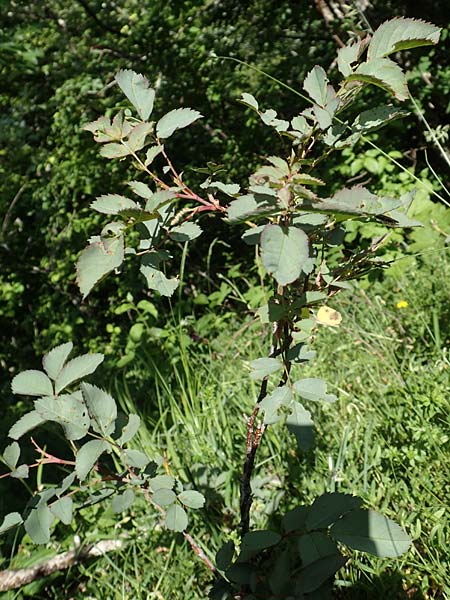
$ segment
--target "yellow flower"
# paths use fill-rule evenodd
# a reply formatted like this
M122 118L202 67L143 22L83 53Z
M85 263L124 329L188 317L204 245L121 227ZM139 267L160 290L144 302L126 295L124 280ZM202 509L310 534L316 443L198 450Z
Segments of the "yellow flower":
M397 302L396 307L398 309L403 309L408 307L408 302L405 300L399 300L401 301Z

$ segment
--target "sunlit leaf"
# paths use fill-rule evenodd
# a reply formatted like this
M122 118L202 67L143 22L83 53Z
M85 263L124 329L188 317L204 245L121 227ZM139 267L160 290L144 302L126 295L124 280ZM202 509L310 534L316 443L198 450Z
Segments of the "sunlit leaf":
M68 362L63 368L56 379L55 385L56 393L58 393L72 383L93 373L102 362L104 358L104 355L100 353L89 353L76 357Z
M12 393L17 394L34 396L53 395L53 388L52 383L48 376L41 371L35 370L26 370L15 376L12 381Z
M365 62L359 65L355 71L347 77L347 81L360 81L373 84L386 90L396 97L400 101L406 100L409 94L405 75L400 67L390 59L386 58L374 58L369 62Z
M110 444L103 440L95 440L95 439L87 442L80 448L76 456L75 465L75 472L80 481L84 480L97 462L100 456L105 452L110 450Z
M54 516L61 520L62 523L68 525L72 522L73 508L73 501L70 496L66 496L52 503L49 507Z
M140 209L139 205L135 202L127 197L116 194L107 194L99 196L96 200L91 203L90 207L100 213L114 215L125 209L129 208Z
M112 500L111 506L113 513L119 513L128 510L132 505L135 499L135 495L132 489L128 488L121 494L117 494Z
M10 429L8 433L8 436L13 439L17 440L29 431L33 429L47 420L34 410L27 413L20 418Z
M285 285L294 281L299 278L302 271L302 268L309 256L309 248L308 237L301 229L294 227L283 227L271 224L266 226L261 235L261 240L262 262L268 273L273 275L280 285Z
M119 235L117 237L101 239L89 244L81 253L77 263L77 282L84 299L96 284L104 277L122 264L124 257L124 241L123 236Z
M80 387L91 419L91 425L94 431L102 435L107 436L114 432L115 426L115 421L117 417L117 408L115 400L105 391L91 384L83 382Z
M374 33L368 49L368 60L372 60L379 57L384 57L392 53L403 50L428 45L437 44L439 40L441 29L431 24L417 19L398 17L382 23Z
M287 416L286 423L289 431L296 437L298 445L301 450L308 450L312 445L314 437L313 426L313 422L311 418L311 413L304 408L300 403L295 401L290 405L291 411Z
M0 536L12 528L22 524L23 520L21 516L18 512L11 512L5 516L0 526Z
M158 138L168 138L178 129L188 126L203 116L198 111L188 108L180 108L171 111L165 115L158 121L156 130Z
M41 503L36 507L32 508L24 523L25 529L32 540L35 544L45 544L49 542L50 538L50 528L55 518L45 503Z
M186 528L188 523L188 519L187 515L185 511L180 505L174 504L169 507L166 514L165 519L165 523L168 529L172 531L179 532L183 532Z
M131 70L121 70L116 74L115 79L119 86L137 111L141 119L146 120L150 117L153 107L155 95L155 90L151 88L149 83L146 77Z
M186 506L194 509L198 509L203 507L205 503L205 497L200 492L193 490L185 490L178 495L178 498L182 504Z
M250 362L250 367L253 369L249 376L253 379L261 379L283 368L281 361L275 358L260 358L254 360Z
M34 405L37 413L45 420L57 422L63 427L66 437L71 440L75 440L83 438L89 429L90 421L86 406L83 401L81 393L78 391L71 394L64 394L57 396L43 397L35 401Z
M137 432L139 428L140 424L140 417L135 414L130 414L128 418L128 423L123 427L122 432L120 437L116 440L118 444L122 446L133 438Z
M43 366L48 375L52 380L56 380L68 357L73 348L72 342L68 342L58 346L54 348L48 353L44 355L43 360Z

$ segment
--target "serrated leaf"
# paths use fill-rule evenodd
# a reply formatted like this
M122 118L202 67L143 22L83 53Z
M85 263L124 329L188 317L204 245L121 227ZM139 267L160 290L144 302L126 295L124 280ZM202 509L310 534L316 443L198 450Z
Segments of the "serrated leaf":
M258 112L259 108L258 102L257 101L254 97L253 95L243 92L240 100L242 103L248 106Z
M121 266L124 258L124 239L122 235L112 238L101 239L90 244L82 251L77 262L77 282L84 299L97 283L112 271Z
M146 139L149 134L153 129L153 125L150 123L140 123L133 127L125 143L126 147L130 149L134 153L142 149L145 145Z
M67 525L71 524L72 520L73 512L73 501L70 496L66 496L59 499L55 502L50 505L49 508L53 515L59 519L63 523Z
M328 78L326 73L322 67L316 65L307 75L304 81L303 87L308 94L319 106L324 107L327 102L327 92Z
M58 346L54 348L48 353L44 355L43 360L43 367L46 372L51 379L55 380L59 374L65 363L69 355L73 348L72 342L68 342Z
M162 507L171 505L175 503L177 498L176 494L171 489L161 488L152 493L152 498L155 503Z
M103 440L95 440L95 439L87 442L80 448L76 456L75 463L75 472L80 481L84 480L97 462L102 453L110 450L110 444Z
M36 396L53 395L53 388L52 383L48 376L41 371L35 370L27 370L20 373L13 378L11 387L14 394Z
M293 282L300 277L303 267L309 256L309 248L308 237L302 230L295 227L282 227L278 225L268 224L264 229L261 236L261 245L262 261L265 268L269 274L272 274L280 285L285 285Z
M291 389L285 385L284 386L278 387L271 393L265 396L263 400L260 403L260 410L264 410L264 424L269 425L279 422L280 416L278 412L281 406L287 406L292 399Z
M19 444L15 442L10 443L5 449L3 453L3 460L10 469L14 470L16 466L19 459L21 450Z
M185 511L180 505L174 504L168 508L165 518L165 523L168 529L172 531L178 532L182 532L187 528L188 520L187 515Z
M129 466L134 468L141 469L145 468L150 461L150 460L146 454L140 451L133 449L128 449L123 452L123 459L125 463Z
M8 436L13 439L17 440L21 437L26 433L46 421L37 411L34 410L27 413L20 418L10 429L8 433Z
M76 357L68 362L63 368L57 378L55 384L55 390L57 394L72 383L93 373L102 362L104 358L104 355L100 353L89 353Z
M230 565L233 559L235 551L235 543L231 540L222 545L216 554L215 559L216 564L218 569L225 571Z
M393 521L375 511L359 508L346 514L331 527L330 534L335 540L346 545L355 550L364 551L379 557L398 557L407 551L411 545L412 541L402 528Z
M24 522L24 526L27 533L35 544L45 544L49 542L50 538L50 527L54 521L54 517L45 503L41 503L36 507L31 509L30 513Z
M158 121L156 129L157 135L160 138L168 138L178 129L188 126L203 116L196 110L188 108L180 108L171 111L165 115Z
M116 215L121 211L130 208L139 209L140 207L137 203L127 197L115 194L106 194L100 196L90 204L90 207L98 212L103 214Z
M275 197L265 196L256 196L253 194L246 194L231 202L227 210L228 219L232 222L237 221L244 221L250 217L258 215L266 215L278 210L277 202Z
M146 154L146 158L144 164L147 167L151 164L158 155L163 151L164 147L163 145L159 145L157 146L153 146L147 150Z
M221 182L217 181L211 181L204 187L211 188L215 188L220 191L227 195L232 197L239 193L241 187L237 184L225 184Z
M140 425L140 417L135 414L129 414L128 419L128 423L123 427L122 432L120 437L116 440L118 444L122 446L128 442L134 437L138 430Z
M408 115L408 112L391 106L381 106L363 112L357 117L351 127L353 131L365 132L374 131L390 122Z
M134 180L127 183L134 193L139 196L147 200L151 199L153 196L153 192L146 183Z
M296 381L293 385L294 391L306 400L315 401L320 401L333 402L337 399L335 395L327 393L327 385L324 380L317 378L306 378Z
M105 391L95 386L88 383L82 383L80 387L83 395L84 401L88 409L89 415L91 419L91 425L94 431L104 436L108 436L114 432L117 415L117 408L115 400Z
M298 538L298 549L300 557L304 566L313 563L318 560L327 556L339 554L339 551L336 543L327 535L321 532L311 532L313 533L303 535Z
M274 358L260 358L254 360L250 362L250 367L252 368L252 372L250 374L251 379L262 379L267 376L283 368L282 363L278 359Z
M403 50L428 45L437 44L439 40L441 29L431 24L421 20L400 17L392 19L381 24L374 34L368 48L368 60L372 60L379 57L384 57L392 53Z
M19 525L22 524L23 520L21 516L18 512L11 512L5 516L0 526L0 536L6 532L10 529Z
M125 145L120 143L108 143L101 147L100 151L100 155L106 158L111 159L118 158L122 158L131 154L131 150Z
M291 413L287 416L286 423L289 431L296 437L298 445L301 450L305 450L309 449L313 442L314 437L313 428L313 422L311 418L311 413L304 408L300 403L294 401L291 405Z
M150 117L153 108L155 96L155 90L151 88L148 80L146 77L131 70L121 70L116 74L115 79L119 86L130 101L138 113L141 119L146 120Z
M193 240L200 236L202 232L202 230L197 224L189 222L184 223L175 227L170 230L169 235L173 240L180 242L184 242Z
M337 492L326 493L318 497L313 503L310 508L306 522L307 530L324 529L334 523L341 517L347 513L360 507L362 503L361 499L355 496L350 495Z
M90 421L87 409L83 401L82 394L78 391L71 394L64 394L57 396L43 397L35 401L34 405L37 413L46 421L54 421L58 423L63 427L66 437L70 440L75 440L83 438L89 429Z
M121 494L116 495L112 500L111 506L113 513L118 513L123 512L129 509L132 505L135 499L135 495L132 489L128 488Z
M406 100L409 94L405 76L401 68L391 60L386 58L374 58L369 62L365 62L358 66L352 74L347 77L347 81L358 81L373 84L386 90L396 97L400 101Z
M347 45L339 49L337 53L337 62L338 68L344 77L346 77L352 73L353 69L351 65L357 61L364 47L364 41L360 40L355 43Z
M146 279L148 288L158 291L161 295L169 297L173 295L179 284L179 280L175 278L167 278L163 272L155 268L144 265L141 265L140 270Z
M194 509L198 509L203 507L205 503L205 497L200 492L193 490L185 490L178 495L178 498L182 504L186 506Z

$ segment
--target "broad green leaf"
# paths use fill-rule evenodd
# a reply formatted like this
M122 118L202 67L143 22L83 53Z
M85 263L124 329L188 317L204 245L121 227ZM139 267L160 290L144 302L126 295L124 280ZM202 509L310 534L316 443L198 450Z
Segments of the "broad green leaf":
M231 202L227 210L227 215L230 222L239 221L244 221L252 216L267 215L279 210L276 197L264 196L258 196L254 194L248 194L242 196Z
M186 506L194 509L198 509L203 507L205 503L205 497L200 492L192 490L185 490L178 495L178 498L182 504Z
M344 566L348 559L339 554L334 554L320 559L308 565L302 569L296 579L295 592L309 593L314 591L321 587L326 581L334 577L335 573L342 567Z
M53 515L59 519L63 523L67 525L71 524L72 520L73 512L73 501L70 496L66 496L59 499L55 502L50 505L49 508Z
M128 442L134 437L138 430L140 425L140 417L135 414L130 414L128 417L128 423L123 427L122 432L120 437L116 440L118 444L122 446Z
M364 133L370 131L374 131L390 122L408 115L408 112L391 106L382 106L362 112L357 118L351 126L351 130Z
M368 60L372 60L379 57L384 57L392 53L399 51L438 43L441 29L431 24L421 20L400 17L392 19L381 24L379 28L374 33L368 49Z
M257 101L254 97L253 95L243 92L240 101L241 102L246 105L258 112L259 110L259 106Z
M412 541L402 528L393 521L375 511L358 508L346 514L331 527L330 534L335 540L346 545L355 550L364 551L379 557L398 557L407 551L411 545Z
M16 466L19 459L21 450L19 444L15 442L10 443L5 449L3 453L3 460L10 469L14 470Z
M90 423L88 412L83 400L81 393L78 391L71 394L63 394L59 396L55 396L43 397L35 401L34 405L37 412L43 419L57 422L63 427L66 437L70 440L75 440L83 438L87 433Z
M60 486L54 490L56 495L60 496L66 492L74 482L76 477L76 475L74 471L73 471L63 479Z
M140 150L145 146L146 140L147 137L152 130L153 129L153 125L149 123L141 123L132 128L128 139L123 143L134 153Z
M171 489L161 488L153 492L152 498L154 502L160 506L164 507L165 506L169 506L175 503L177 498L176 494Z
M215 559L216 564L218 569L224 571L229 567L233 559L235 551L235 543L231 540L222 545L216 554Z
M80 448L76 456L75 465L75 472L80 481L84 480L95 465L101 455L105 452L110 450L110 444L103 440L95 440L95 439L87 442Z
M265 225L253 227L245 231L241 236L245 243L249 245L257 245L260 241L260 237Z
M150 460L146 454L140 451L133 449L128 449L123 452L123 459L125 463L129 466L134 468L141 469L145 468L150 461Z
M91 203L90 207L100 213L112 215L116 215L123 210L132 208L139 209L139 205L135 202L127 197L115 194L100 195L96 200Z
M188 523L188 519L187 515L185 511L181 506L175 504L171 505L167 511L165 518L165 523L168 529L172 531L179 532L183 532L186 528Z
M140 270L146 279L148 288L159 292L163 296L171 297L179 284L179 280L176 278L167 278L163 272L155 268L141 264Z
M328 78L326 73L322 67L316 65L307 75L304 81L303 87L310 97L321 107L325 106L327 102L327 92Z
M375 58L369 62L365 62L358 66L352 74L347 77L347 81L359 81L372 84L382 88L386 90L396 97L400 101L406 100L409 94L405 76L401 68L391 60L386 58Z
M156 131L158 138L168 138L178 129L188 126L203 116L198 111L188 108L180 108L171 111L165 115L158 121Z
M43 366L48 375L52 380L56 380L68 357L73 348L72 342L68 342L54 348L48 353L44 355L43 360Z
M245 534L242 540L239 557L239 562L244 562L262 550L273 546L277 544L281 541L282 537L279 533L267 530L254 530Z
M172 489L175 483L174 477L167 475L159 475L149 480L150 487L154 492L159 489Z
M262 233L261 238L262 261L265 268L269 274L272 274L280 285L285 285L293 282L301 276L302 268L309 256L309 250L308 237L302 230L295 227L283 227L271 224L266 226Z
M144 164L147 167L151 164L158 155L163 151L164 147L163 145L159 145L157 146L153 146L147 150L146 154L146 158Z
M128 488L121 494L116 495L112 500L111 506L113 513L118 513L123 512L129 509L132 505L135 499L135 495L132 489Z
M311 532L313 533L303 535L298 538L298 551L303 565L305 566L327 556L335 554L340 554L336 543L327 535L321 532Z
M286 513L283 518L283 527L287 534L294 531L302 531L306 530L306 520L309 513L310 507L308 506L299 506L291 510Z
M84 299L96 284L108 274L115 269L121 266L124 258L124 239L122 235L118 235L117 237L101 239L101 238L89 244L81 253L77 262L77 282Z
M131 70L121 70L116 74L115 79L120 88L127 97L138 113L141 119L145 121L150 117L153 107L155 96L155 90L151 88L149 83L146 77Z
M339 49L337 53L337 62L338 68L344 77L346 77L352 73L353 69L351 65L356 62L361 54L365 44L363 40L347 45L344 47Z
M186 222L182 224L171 229L169 233L170 237L174 240L179 242L183 242L190 241L200 236L202 232L202 230L196 223Z
M270 425L279 421L280 417L278 412L281 406L287 406L292 399L291 389L286 385L283 386L278 387L271 393L265 396L263 400L260 403L260 410L264 410L264 424Z
M260 358L254 360L250 362L250 367L252 368L252 372L250 374L251 379L262 379L267 376L283 368L281 361L275 358Z
M139 196L147 200L151 199L154 193L149 187L148 185L142 182L133 180L133 181L128 182L128 184L134 193Z
M111 159L118 158L122 158L131 154L131 150L125 145L121 143L108 143L101 147L100 151L100 155L106 158Z
M11 472L10 476L13 478L22 479L28 478L29 474L29 466L25 464L21 464L23 465L18 466L15 470Z
M229 196L234 196L239 193L241 187L237 184L225 184L221 182L217 181L211 181L205 186L201 185L201 187L211 188L215 188Z
M104 359L104 355L100 353L88 353L83 355L76 357L68 362L63 368L57 378L55 384L55 390L57 394L62 390L74 382L87 376L94 372Z
M46 374L37 370L26 370L15 376L12 381L12 393L17 394L35 396L53 395L53 389L52 382Z
M35 544L47 544L50 540L50 527L54 520L54 516L45 503L40 503L37 507L32 508L28 516L25 520L24 525L26 531Z
M84 401L88 409L89 415L91 419L91 425L94 431L104 436L110 435L114 432L117 415L117 408L115 400L107 393L103 390L93 385L83 382L80 387L83 395Z
M305 378L295 382L293 386L295 392L306 400L315 401L320 401L333 402L338 399L335 395L327 393L327 385L324 380L316 378Z
M301 450L305 450L309 449L313 442L314 437L313 428L313 423L310 412L304 409L304 407L298 402L294 401L291 405L291 413L287 416L286 423L289 431L296 437L298 445Z
M33 429L46 421L37 411L33 410L33 411L27 413L20 418L10 429L8 433L8 436L13 439L17 440L29 431Z
M23 520L21 516L18 512L11 512L5 516L0 526L0 536L6 532L10 529L19 525L22 524Z
M326 493L318 497L313 503L310 508L307 519L306 524L308 530L323 529L328 527L334 523L342 516L360 507L362 503L361 499L355 496L350 495L337 492Z

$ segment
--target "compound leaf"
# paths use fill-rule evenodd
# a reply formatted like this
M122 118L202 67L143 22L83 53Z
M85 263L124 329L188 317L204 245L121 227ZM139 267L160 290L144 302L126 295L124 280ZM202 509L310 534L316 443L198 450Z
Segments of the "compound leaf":
M146 279L148 288L159 292L163 296L171 297L179 284L179 280L176 278L167 278L165 274L158 269L145 265L141 265L140 270Z
M134 501L135 495L132 489L128 488L121 494L116 495L112 500L111 506L113 513L119 513L125 511L130 508Z
M179 242L183 242L190 241L196 238L202 234L202 230L196 223L186 222L182 224L171 229L169 233L170 237L174 240Z
M13 470L15 469L20 456L20 447L17 442L13 442L8 445L5 449L3 453L3 460L10 469Z
M309 95L319 106L323 107L327 102L327 90L328 80L327 75L323 68L316 65L306 76L303 87Z
M323 400L329 402L333 402L337 399L335 395L331 394L327 394L327 385L324 380L317 378L305 378L295 382L293 386L296 393L306 400L315 401L319 401Z
M106 158L111 159L118 158L122 158L131 154L131 150L126 145L119 143L108 143L101 147L100 151L100 155Z
M54 421L58 423L63 427L67 439L72 440L80 439L85 436L89 428L90 422L89 416L81 394L78 390L72 394L63 394L59 396L51 396L43 397L35 401L35 409L40 416L47 421Z
M124 451L123 456L124 462L129 466L135 468L141 469L145 468L150 461L146 454L140 451L133 449L128 449Z
M177 498L176 494L171 489L161 488L153 492L152 498L154 502L160 506L169 506L175 503Z
M23 520L21 516L18 512L11 512L5 516L0 526L0 535L6 532L10 529L19 525L22 524Z
M140 206L132 200L124 196L116 194L106 194L100 196L94 201L91 203L90 207L100 213L112 215L115 215L126 209L140 209Z
M116 440L118 444L122 446L131 440L137 432L139 428L140 424L140 417L135 414L129 414L128 419L128 423L123 427L122 432L120 437Z
M358 66L352 74L347 77L347 81L361 81L367 83L373 84L386 90L395 96L398 100L402 101L408 99L408 90L405 76L401 68L391 60L387 58L374 58L369 62L365 62Z
M258 380L256 379L261 379L279 370L283 367L282 363L276 358L261 358L251 361L250 364L252 371L250 374L251 379Z

